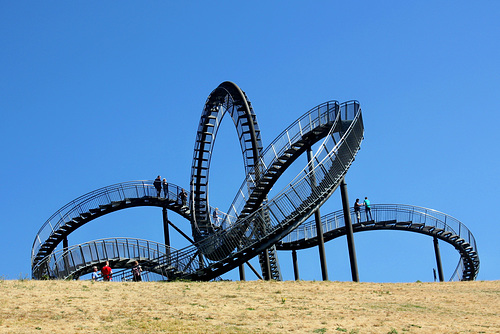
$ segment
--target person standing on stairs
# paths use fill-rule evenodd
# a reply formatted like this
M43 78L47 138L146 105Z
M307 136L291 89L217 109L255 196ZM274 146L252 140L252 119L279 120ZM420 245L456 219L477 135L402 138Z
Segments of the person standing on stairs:
M359 203L359 198L357 198L354 205L354 211L356 215L357 221L357 223L360 223L361 216L360 214L361 206L364 205Z
M212 219L213 225L217 228L221 227L219 225L219 213L218 208L215 208L213 211Z
M157 193L157 197L160 197L162 185L161 184L161 178L159 174L155 180L154 180L153 184L156 189Z
M168 184L166 178L163 178L162 185L164 196L166 198L168 198Z
M182 208L186 207L187 201L187 194L184 189L183 187L182 189L178 196L181 202Z
M364 205L365 206L366 220L368 221L372 221L373 219L371 213L371 207L370 202L366 196L364 202L363 206Z

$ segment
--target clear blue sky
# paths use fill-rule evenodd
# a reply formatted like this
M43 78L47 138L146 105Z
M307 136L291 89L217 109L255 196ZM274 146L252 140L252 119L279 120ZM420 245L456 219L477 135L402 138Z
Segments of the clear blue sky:
M9 279L30 276L30 252L35 235L47 218L68 202L97 188L130 180L151 179L160 174L178 185L188 187L196 129L207 95L224 80L234 81L247 93L257 115L265 146L305 111L327 100L359 100L363 110L365 136L361 150L346 177L350 198L369 196L373 203L411 204L439 210L460 220L474 233L481 262L478 280L500 279L498 191L500 102L500 3L496 1L422 1L415 3L396 1L320 1L306 5L300 1L236 3L232 1L205 2L141 1L100 2L96 1L1 1L0 6L0 116L2 232L0 242L1 276ZM378 282L432 281L435 264L432 238L412 233L376 231L355 234L360 280ZM134 208L96 219L70 236L70 245L105 237L138 237L162 242L161 208ZM224 208L230 203L243 178L243 164L233 124L227 118L216 141L211 173L210 204ZM329 280L350 281L346 237L326 243ZM300 277L307 280L321 280L318 250L299 251ZM458 262L458 253L450 246L440 243L447 280ZM278 253L284 278L292 280L291 252ZM322 215L341 208L340 195L336 192L321 210ZM189 225L172 212L170 219L188 233ZM187 244L173 231L173 247L181 248ZM224 277L237 280L236 271ZM247 280L255 278L247 268Z

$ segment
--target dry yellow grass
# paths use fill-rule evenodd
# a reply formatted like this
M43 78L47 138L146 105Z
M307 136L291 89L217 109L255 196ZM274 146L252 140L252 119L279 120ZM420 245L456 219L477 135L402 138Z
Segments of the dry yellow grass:
M147 282L133 283L74 281L60 281L2 280L0 284L0 333L231 333L454 333L500 333L500 281L455 282L439 283L371 283L290 281L282 282L253 281L249 282Z

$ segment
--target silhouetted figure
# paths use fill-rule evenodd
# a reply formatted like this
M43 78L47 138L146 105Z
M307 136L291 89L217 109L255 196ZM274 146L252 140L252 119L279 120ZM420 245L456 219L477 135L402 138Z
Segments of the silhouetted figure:
M187 194L183 188L182 189L178 196L180 201L181 201L181 203L182 207L186 207L187 199Z
M161 178L159 174L155 180L154 180L153 184L157 191L157 197L160 197L161 189L162 187L161 182Z
M360 198L356 199L354 206L354 210L356 215L357 221L357 223L360 223L360 218L361 220L360 213L360 212L362 204L359 203L359 199Z
M218 208L215 208L212 215L213 220L212 218L213 224L217 227L219 227L219 213Z
M162 185L164 196L166 198L168 198L168 184L166 178L163 178Z
M370 202L366 196L364 202L363 206L364 205L365 206L366 220L368 221L372 221L373 219L371 213L371 207Z

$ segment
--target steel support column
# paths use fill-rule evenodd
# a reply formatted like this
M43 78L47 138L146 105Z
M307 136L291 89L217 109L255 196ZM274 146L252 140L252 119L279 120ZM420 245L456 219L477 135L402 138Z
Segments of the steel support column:
M69 273L69 268L70 264L69 262L68 255L66 252L63 256L63 257L66 273ZM68 246L68 241L67 237L64 237L63 242L63 249L65 252L68 250L69 244Z
M164 241L166 246L170 247L169 227L168 214L167 207L163 207L162 210L163 223L164 233Z
M319 207L314 213L318 242L318 249L320 258L320 262L322 274L322 278L324 281L328 280L328 274L327 267L323 232L320 211ZM307 150L307 159L309 164L309 168L312 173L313 168L313 164L311 163L313 156L310 146ZM316 185L316 180L315 180L314 171L312 175L314 185Z
M240 281L244 281L246 280L244 266L242 263L240 266L239 264L239 269Z
M344 218L345 222L348 247L351 268L352 280L359 283L359 277L358 273L356 255L353 234L353 230L351 218L350 213L350 207L349 203L347 190L347 186L345 182L345 178L343 178L340 184L341 193L343 210Z
M264 261L264 265L265 271L264 269L263 276L264 280L271 280L271 268L270 264L268 248L262 253L263 255Z
M442 266L440 253L438 241L437 237L434 236L434 247L436 260L438 272L439 281L442 282L444 281L444 278Z
M293 249L292 252L292 259L294 271L294 277L296 281L300 280L299 275L298 264L297 253L295 249Z

